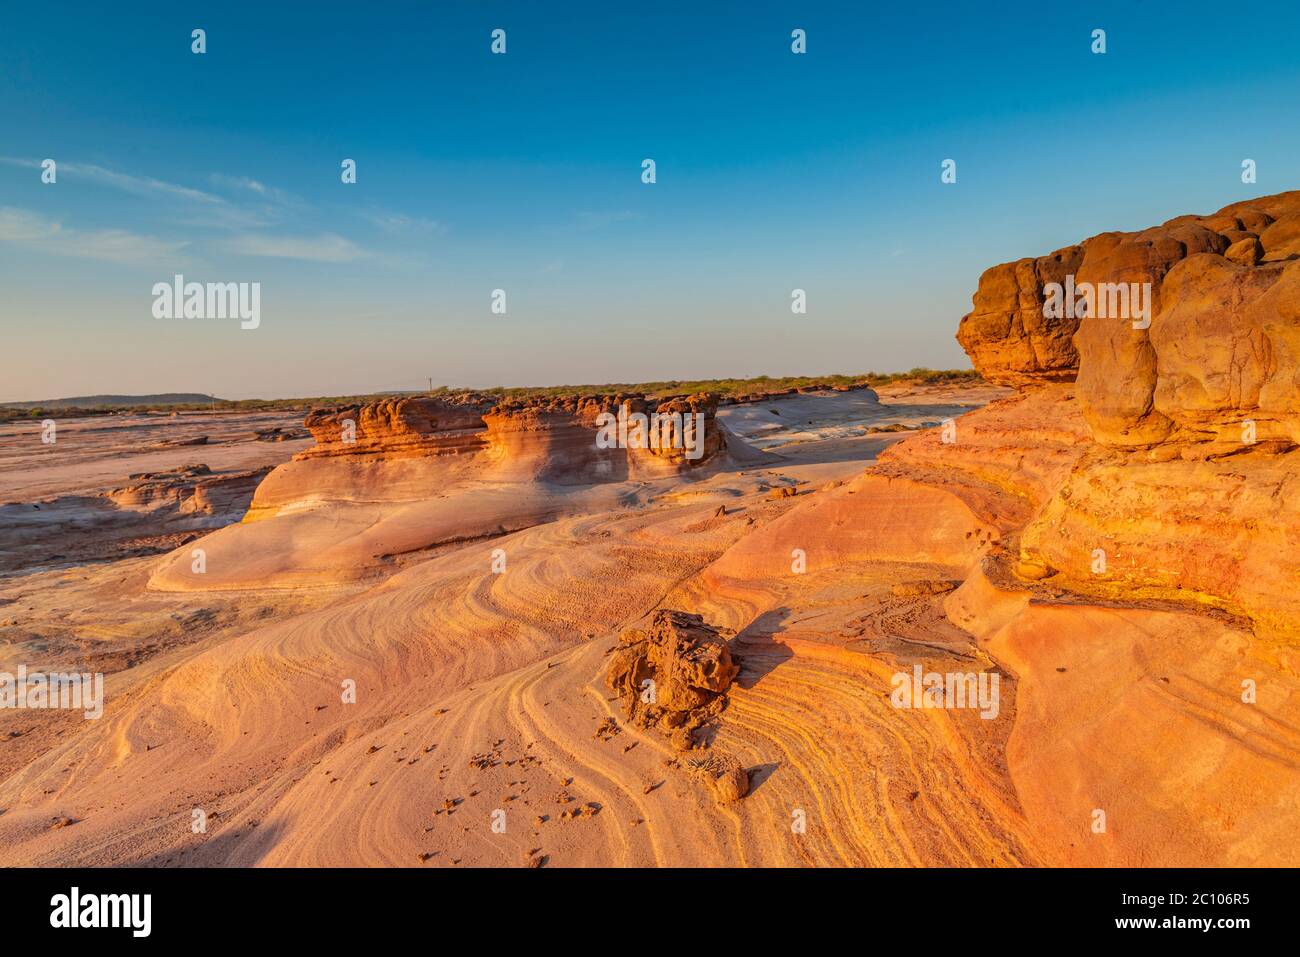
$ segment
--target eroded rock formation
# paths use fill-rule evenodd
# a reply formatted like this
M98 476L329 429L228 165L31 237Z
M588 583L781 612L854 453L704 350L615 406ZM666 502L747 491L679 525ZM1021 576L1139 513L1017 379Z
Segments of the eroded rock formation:
M386 456L442 454L477 450L482 447L483 414L493 405L490 399L469 393L452 398L422 397L391 398L364 405L353 405L331 410L312 410L303 422L318 444L302 454L302 458L348 455L358 456L382 454Z
M104 496L120 508L137 510L173 506L179 514L225 515L227 521L232 514L237 516L247 504L258 484L271 471L271 467L215 475L206 464L194 464L158 472L136 473L128 476L130 484L106 492Z
M1231 204L1211 216L1182 216L1138 233L1105 233L1048 256L995 266L983 275L972 312L962 319L957 337L985 377L1022 389L1021 407L1085 426L1079 441L1064 449L1042 429L1025 433L1013 467L1032 476L1031 515L1019 537L1023 570L1087 593L1192 601L1242 614L1269 631L1300 632L1300 567L1288 557L1300 528L1293 492L1300 439L1300 191ZM1044 318L1048 283L1066 281L1114 290L1149 284L1149 313ZM997 457L958 441L951 452L919 442L897 446L887 458L958 463L996 482ZM992 406L960 425L968 437L998 420ZM1042 386L1072 379L1075 385L1053 393ZM1081 420L1068 408L1071 391Z
M700 616L662 608L654 613L648 630L634 628L624 631L606 674L607 685L618 695L626 718L639 727L659 729L682 752L694 747L693 732L725 708L725 693L740 670L732 661L725 639Z
M215 472L205 464L191 464L170 469L130 474L126 485L91 494L67 494L35 503L0 504L0 522L4 528L3 545L0 549L0 571L128 557L167 551L205 531L238 521L271 467Z
M572 395L544 398L497 398L474 393L451 396L414 396L310 412L304 421L317 443L275 471L257 491L248 520L261 520L304 500L335 500L361 502L427 500L431 489L451 489L457 482L469 480L511 484L539 483L559 487L601 484L673 474L705 464L727 448L725 429L715 417L718 399L710 393L655 401L640 395ZM698 412L702 436L697 455L682 435L660 447L638 439L634 429L627 442L599 442L603 420L631 414L681 420ZM672 430L655 433L669 440Z
M151 577L153 587L174 590L247 587L252 581L301 584L364 577L406 555L452 543L504 534L578 512L611 507L642 495L645 483L714 464L725 453L735 459L747 451L716 417L716 397L710 394L660 398L614 394L500 399L475 393L457 395L413 396L311 412L304 421L317 443L273 470L258 487L240 527L213 535L205 545L212 560L202 578L190 573L185 555L179 553ZM610 426L622 417L643 418L652 433L656 421L669 423L657 436L668 441L657 447L643 431ZM673 431L689 417L697 428L685 436Z
M309 413L304 423L318 443L297 458L308 459L338 456L396 458L486 452L493 463L520 480L543 477L564 482L599 482L625 479L639 470L653 472L659 467L684 468L703 463L727 446L717 419L718 396L707 393L659 400L639 394L572 395L497 399L472 392L451 397L405 397ZM624 428L618 446L601 445L596 439L606 418L646 417L648 426ZM698 414L702 425L698 454L682 425Z
M1155 367L1152 338L1119 322L1087 323L1073 311L1052 319L1043 314L1048 285L1073 277L1074 283L1152 283L1152 315L1167 307L1166 293L1176 300L1185 296L1186 275L1167 288L1166 279L1182 260L1206 253L1220 264L1261 271L1257 280L1266 288L1279 277L1282 265L1300 254L1300 193L1286 193L1233 204L1210 216L1180 216L1152 229L1129 233L1107 232L1047 255L994 266L984 273L974 296L972 311L962 318L957 338L987 380L1022 388L1045 382L1080 380L1080 395L1086 407L1132 416L1145 412L1146 399L1154 392Z

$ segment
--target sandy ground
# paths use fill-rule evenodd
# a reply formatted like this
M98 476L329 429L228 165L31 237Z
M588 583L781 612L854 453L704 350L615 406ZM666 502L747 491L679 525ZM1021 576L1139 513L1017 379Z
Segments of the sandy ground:
M55 420L51 433L39 422L0 423L0 578L45 569L74 568L87 563L161 553L196 537L200 533L239 520L264 472L312 444L298 414L187 413L175 415L111 415ZM197 475L178 474L197 467Z
M201 580L185 577L190 549L14 575L0 583L0 668L100 670L106 674L106 712L98 721L59 711L0 710L0 864L485 866L1014 865L1129 862L1153 849L1107 838L1104 851L1081 852L1092 798L1082 777L1067 800L1044 783L1056 773L1084 775L1067 758L1024 745L1025 726L1050 739L1062 716L1043 703L1043 683L1089 661L1087 654L1048 669L1032 646L1044 632L1016 618L1029 600L980 572L999 521L951 495L870 471L876 455L906 433L869 432L874 425L933 423L977 408L1004 390L898 389L871 403L861 393L790 397L718 412L733 434L759 450L694 474L584 490L518 489L520 526L482 534L483 511L504 507L491 489L454 485L444 497L462 515L465 534L407 503L366 505L426 546L385 554L319 501L205 535L214 569ZM702 746L742 762L751 790L743 800L721 805L661 736L626 723L601 674L620 633L659 607L696 612L725 635L742 669ZM891 675L919 664L929 671L999 671L1001 710L989 721L970 710L901 710L890 703ZM19 500L104 490L138 469L126 431L77 453L61 450L54 479L37 469L26 492L10 459L5 494ZM223 422L220 467L246 468L295 445L237 442L255 423ZM338 574L293 577L306 553L329 551ZM1222 846L1190 843L1178 860L1201 861ZM1073 617L1043 624L1053 634L1081 628ZM153 419L135 424L158 440L169 426ZM806 552L806 569L791 573L794 551ZM1034 711L1019 716L1026 680ZM221 555L246 555L223 571ZM366 576L340 565L366 561Z
M128 484L129 474L160 471L195 461L204 462L215 470L239 470L280 463L313 443L303 430L301 413L279 413L185 413L174 416L129 414L57 419L53 443L41 442L41 422L0 422L0 502L40 502L67 495L95 493ZM257 442L256 432L277 429L299 437L287 442ZM206 437L203 445L183 444Z

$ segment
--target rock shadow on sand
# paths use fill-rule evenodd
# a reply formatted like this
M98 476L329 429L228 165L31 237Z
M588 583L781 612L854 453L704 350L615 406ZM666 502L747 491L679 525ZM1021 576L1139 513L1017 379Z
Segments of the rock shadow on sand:
M777 667L794 656L789 647L773 639L782 632L792 613L792 609L781 607L761 614L735 635L732 641L732 656L742 667L735 681L742 689L750 690Z
M286 828L283 823L270 824L258 823L255 827L231 825L229 831L215 834L192 846L174 848L130 861L123 866L137 868L198 867L256 867L278 844Z

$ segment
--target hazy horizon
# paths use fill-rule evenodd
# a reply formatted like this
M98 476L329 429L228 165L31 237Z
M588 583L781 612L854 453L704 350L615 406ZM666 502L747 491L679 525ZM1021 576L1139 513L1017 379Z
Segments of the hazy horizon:
M1296 185L1300 132L1283 122L1300 69L1279 37L1296 34L1294 9L1245 18L1229 7L1191 4L1178 15L1105 3L1083 13L1028 7L989 30L978 11L866 10L845 5L658 5L652 15L580 5L560 11L523 5L428 7L190 10L149 3L129 10L79 9L52 31L41 8L16 7L0 15L0 56L13 67L0 77L0 275L6 355L0 402L105 393L203 392L233 398L360 394L446 383L469 388L969 367L952 334L985 267L1073 243L1105 229L1136 228ZM189 281L261 283L261 325L153 318L151 288L179 273ZM1218 47L1252 50L1249 72L1203 48L1209 35ZM1107 29L1106 55L1090 52L1092 29ZM807 314L791 314L791 290L806 289ZM492 29L507 30L506 55L490 52ZM1240 182L1244 157L1258 162L1258 183ZM507 290L508 314L490 313L491 293ZM206 29L206 53L191 53L191 29ZM957 161L957 183L940 183L941 162ZM807 53L792 54L790 32L807 31ZM356 160L357 182L341 183L342 160ZM656 183L641 182L643 158L656 160ZM41 182L43 160L57 161L57 182Z
M700 378L664 377L637 381L565 382L541 383L536 382L475 384L432 382L433 390L466 391L488 391L499 389L607 388L617 386L633 387L668 382L725 381L731 379L738 381L767 380L777 381L796 378L827 379L837 376L854 377L905 374L921 367L905 370L878 369L861 371L775 374L760 374L749 376L708 376ZM380 388L362 392L236 396L177 390L138 392L111 391L0 400L0 405L29 404L73 399L105 397L120 398L144 398L173 395L194 395L221 401L261 400L274 401L290 401L342 396L377 396L401 394L423 394L429 391L427 382L424 388ZM956 369L927 369L932 372L948 372ZM970 370L969 362L959 369Z

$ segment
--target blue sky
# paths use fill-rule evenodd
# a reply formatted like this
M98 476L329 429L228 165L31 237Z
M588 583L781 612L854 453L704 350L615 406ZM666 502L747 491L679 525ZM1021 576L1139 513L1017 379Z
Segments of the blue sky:
M247 3L7 4L0 13L0 319L0 401L107 392L203 391L230 397L314 395L422 388L427 381L476 387L967 366L953 335L983 268L1051 250L1104 230L1137 228L1300 184L1300 15L1293 4L954 4L682 3L614 4L479 2L281 5ZM153 319L151 286L179 271L189 280L262 283L262 325ZM808 315L790 314L791 289L807 290ZM507 290L508 315L488 311L493 288ZM39 161L59 162L58 183L41 184ZM1258 185L1240 183L1242 159L1257 160ZM490 31L507 30L507 54L491 55ZM807 30L808 53L790 53L790 31ZM207 54L189 52L194 27L207 30ZM1107 30L1107 54L1090 53L1092 29ZM357 184L340 183L342 159L357 160ZM943 159L957 160L957 184L939 182ZM641 183L641 161L656 160L657 183Z

